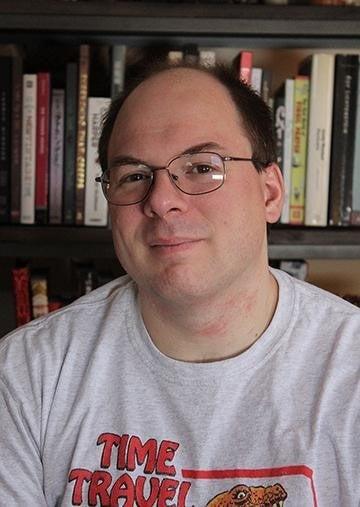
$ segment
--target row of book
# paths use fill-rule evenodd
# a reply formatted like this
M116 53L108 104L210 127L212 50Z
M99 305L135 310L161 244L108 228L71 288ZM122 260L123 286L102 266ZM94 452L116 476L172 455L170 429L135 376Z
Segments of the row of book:
M0 46L0 223L53 224L106 225L106 206L95 179L99 172L97 160L97 147L101 120L110 103L110 95L90 97L90 45L81 45L77 51L77 61L69 61L62 66L63 74L60 79L54 70L26 71L23 51L16 46Z
M278 162L282 170L285 182L285 203L280 222L287 224L314 226L323 226L330 225L339 226L360 225L360 56L356 54L334 54L316 53L301 63L296 77L287 79L274 96L274 112Z
M133 77L147 59L148 53L142 50L130 50L123 45L93 46L84 43L69 54L70 61L57 62L58 53L54 52L38 65L26 66L27 59L20 47L11 45L0 45L0 223L85 225L90 226L106 226L108 219L107 204L95 179L101 172L97 159L97 148L102 120L112 99L123 90L126 76ZM165 48L160 50L149 49L150 54L158 59L165 58L171 62L185 61L190 63L199 61L208 66L214 65L216 58L215 51L200 49L195 45L190 44L175 50ZM268 100L270 91L270 74L252 65L252 52L240 52L235 64L239 73L239 78L249 80L251 70L251 85ZM100 88L95 86L100 80L103 84ZM92 96L92 86L96 94Z
M53 294L49 288L49 278L48 271L44 269L34 269L28 265L12 268L12 277L15 312L15 323L16 327L23 325L36 318L45 315L62 307L68 304L76 298L81 296L87 294L94 289L110 281L114 278L112 273L99 271L92 263L77 264L75 271L76 285L73 297L57 295ZM306 280L308 273L308 266L306 261L300 260L294 261L271 261L272 266L280 269L301 280ZM344 295L345 299L360 307L360 296L354 295Z
M108 272L102 272L97 270L95 266L90 263L85 263L74 266L75 285L73 288L73 292L69 297L69 291L65 294L54 293L49 282L49 271L46 269L33 268L29 265L12 268L12 281L14 300L16 327L25 324L34 319L47 314L69 304L73 300L110 281L114 277Z
M18 46L9 45L0 47L0 223L88 225L86 226L106 226L108 221L107 204L95 179L101 172L97 159L97 148L102 119L110 103L123 90L125 81L139 71L150 55L173 61L200 62L211 67L217 59L217 50L202 49L192 44L174 50L170 48L128 48L123 45L105 45L93 46L82 44L57 63L58 51L46 58L36 68L32 59ZM253 51L236 51L232 64L237 76L251 85L273 109L279 164L284 174L286 193L281 222L286 224L316 226L360 224L360 103L359 55L315 53L303 62L295 78L289 78L272 98L271 69L256 66Z

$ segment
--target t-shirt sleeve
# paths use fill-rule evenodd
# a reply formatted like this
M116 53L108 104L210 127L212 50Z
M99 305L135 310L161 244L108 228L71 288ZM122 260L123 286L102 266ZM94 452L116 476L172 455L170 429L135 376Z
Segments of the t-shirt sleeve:
M5 382L0 378L0 505L8 505L14 507L29 505L40 507L47 505L43 490L43 472L39 449L32 433L31 429L24 416L21 405L12 396Z

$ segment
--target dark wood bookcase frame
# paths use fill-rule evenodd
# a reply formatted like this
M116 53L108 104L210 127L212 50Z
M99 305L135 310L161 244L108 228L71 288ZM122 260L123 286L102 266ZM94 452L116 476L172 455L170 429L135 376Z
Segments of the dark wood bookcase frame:
M77 2L58 0L0 0L0 43L13 42L24 43L32 41L75 43L88 42L122 43L132 45L168 42L177 45L192 42L205 46L267 48L339 48L360 48L360 8L349 6L345 7L297 5L208 4L202 3L126 2L114 0L81 0ZM91 244L94 256L110 257L114 256L109 230L104 229L64 227L14 226L0 226L0 257L66 257L88 255L87 245ZM305 228L280 226L273 228L270 237L270 258L360 258L360 228Z
M71 44L90 43L125 44L131 46L168 43L174 46L193 43L203 46L287 49L298 48L360 48L360 8L355 7L309 6L291 5L287 6L267 5L185 3L181 4L145 1L127 2L115 0L80 0L76 2L60 0L0 0L0 44L11 43L43 45L52 43ZM0 225L0 316L0 336L14 327L13 304L11 294L11 269L17 259L31 259L46 263L48 259L70 265L73 259L79 260L91 258L110 263L115 259L110 231L104 228L49 226ZM308 259L312 258L345 259L360 258L360 228L313 228L276 226L271 229L269 254L272 259Z

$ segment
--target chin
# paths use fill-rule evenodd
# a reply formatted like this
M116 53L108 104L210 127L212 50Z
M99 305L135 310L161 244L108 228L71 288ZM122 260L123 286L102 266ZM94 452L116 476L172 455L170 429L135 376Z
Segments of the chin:
M198 273L191 270L184 270L184 266L178 269L168 269L164 272L147 280L146 284L143 286L147 292L149 291L162 299L175 302L184 303L189 303L198 299L203 298L211 294L214 287L210 274Z

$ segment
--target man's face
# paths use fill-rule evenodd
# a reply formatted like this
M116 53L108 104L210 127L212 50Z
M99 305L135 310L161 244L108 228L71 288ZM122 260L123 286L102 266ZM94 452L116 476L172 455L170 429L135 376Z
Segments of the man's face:
M233 286L251 283L267 265L266 222L276 222L280 213L282 188L281 178L277 166L271 166L262 174L258 174L251 162L226 162L226 181L220 189L205 195L186 195L172 184L166 171L158 171L150 194L145 202L129 206L110 206L113 235L116 252L123 267L137 283L141 294L176 302L189 302L199 297L212 297ZM159 74L144 82L128 97L118 115L109 144L108 159L110 167L113 159L126 156L143 161L153 166L165 166L169 160L195 146L209 146L203 151L213 151L225 156L252 157L252 149L241 124L240 118L226 89L213 78L200 71L188 69L174 69Z

